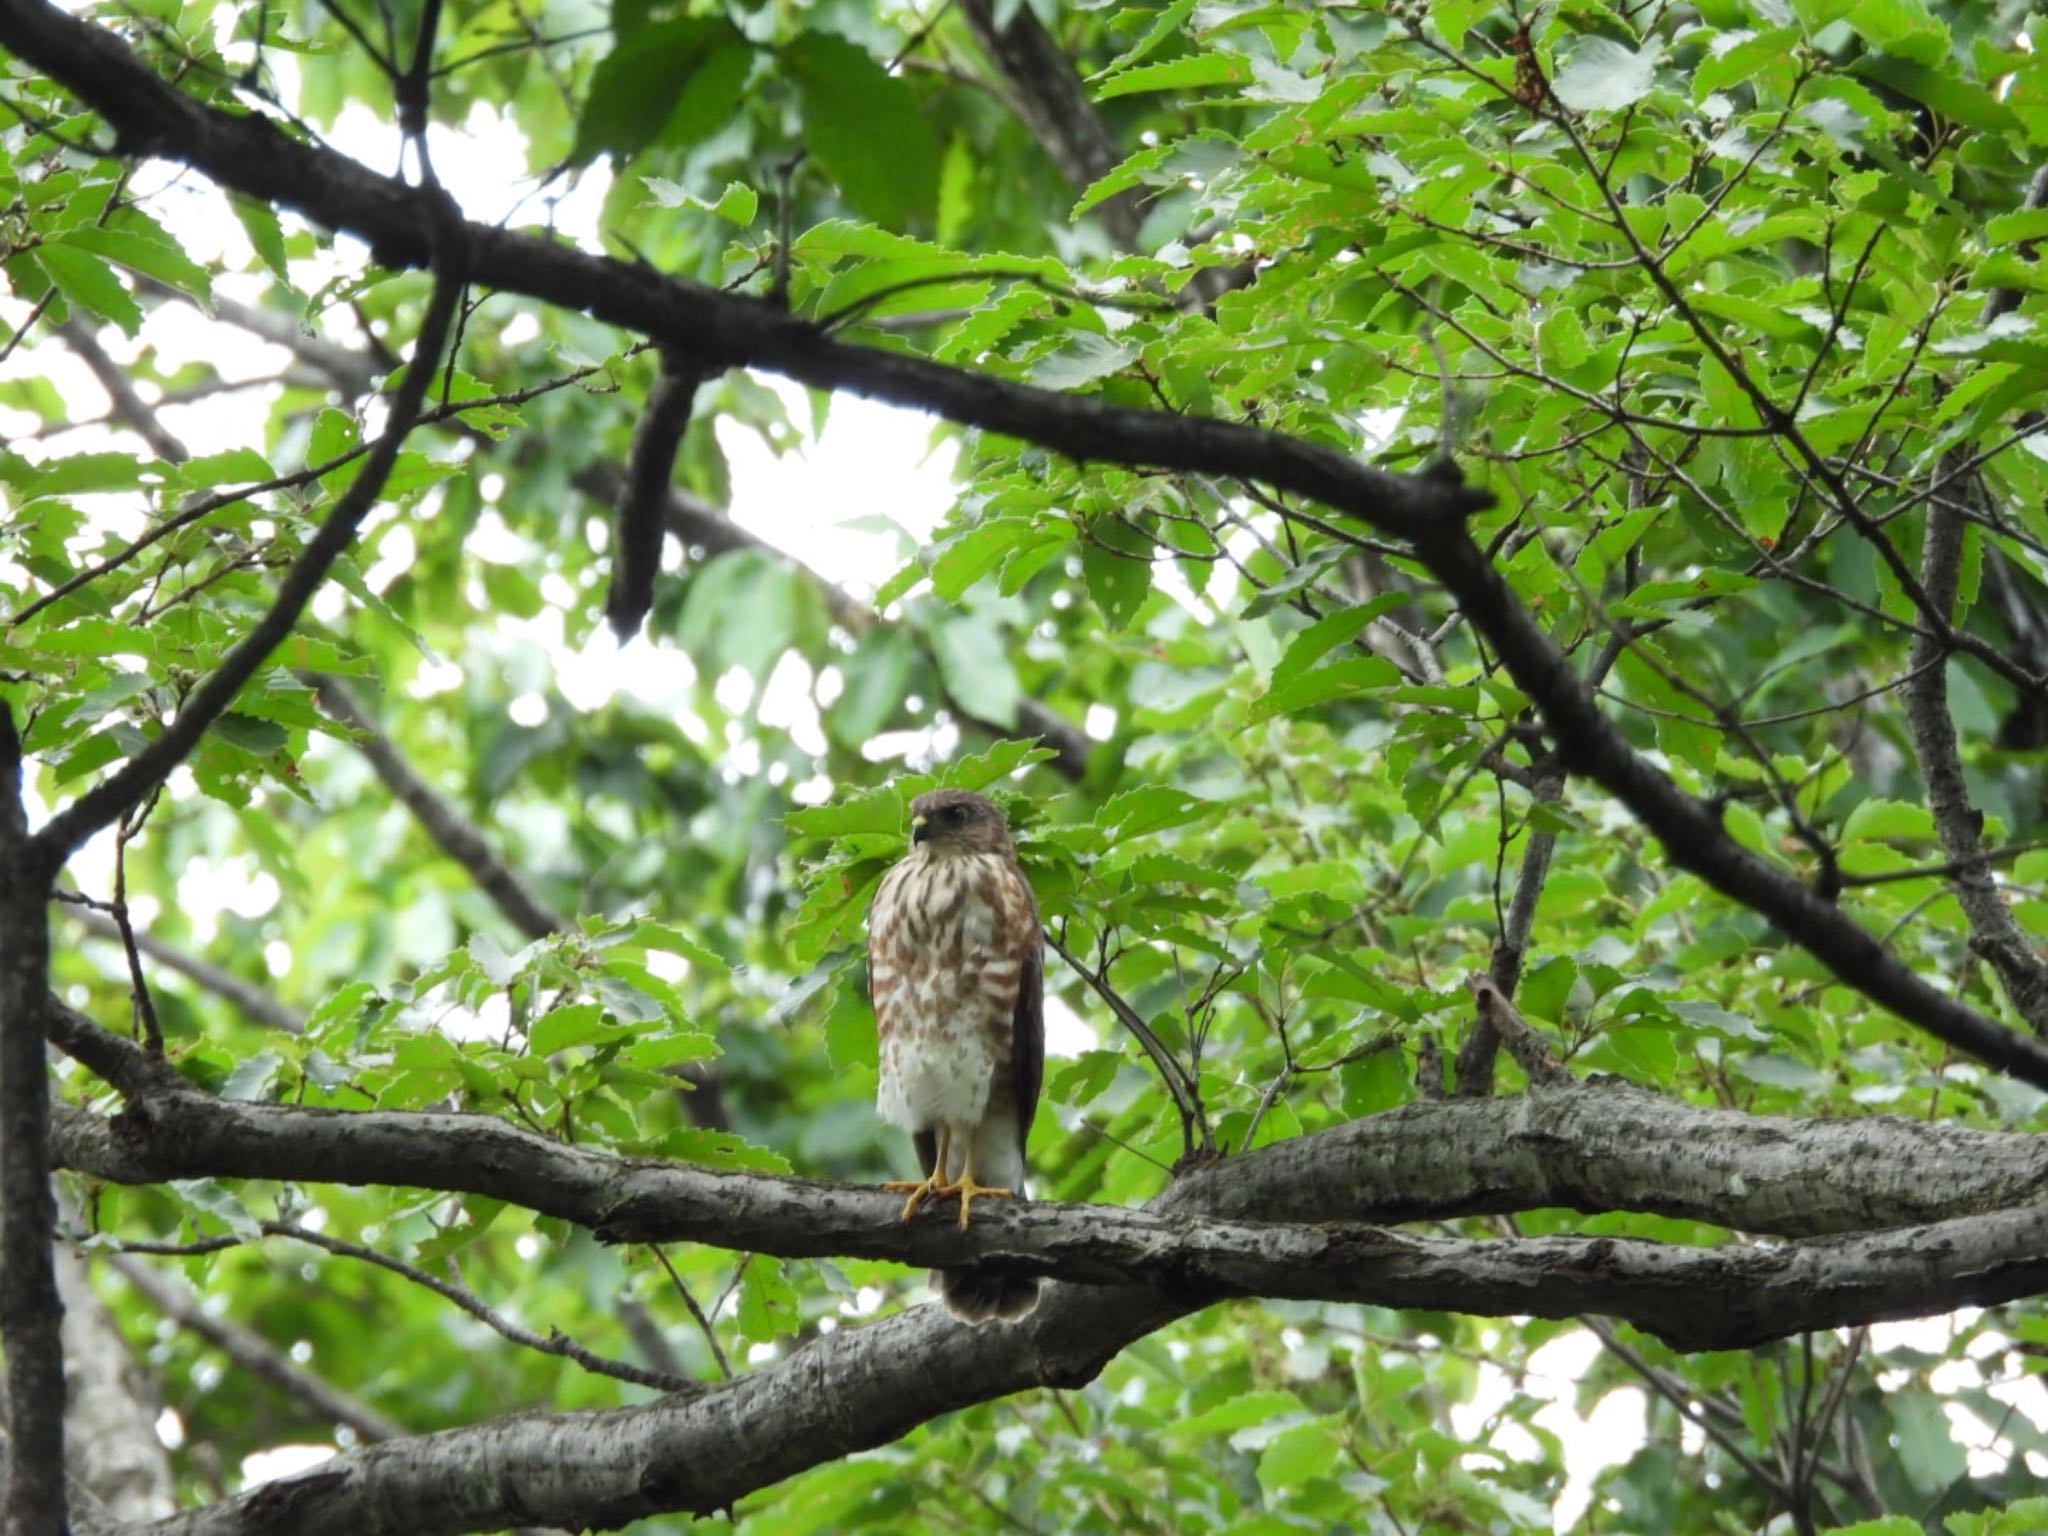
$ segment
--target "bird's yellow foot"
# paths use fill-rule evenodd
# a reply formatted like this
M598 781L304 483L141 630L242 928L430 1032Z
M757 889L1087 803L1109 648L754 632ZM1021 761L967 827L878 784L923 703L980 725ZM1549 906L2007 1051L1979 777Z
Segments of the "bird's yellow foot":
M969 1173L957 1184L936 1189L935 1194L957 1194L960 1199L959 1227L964 1230L969 1226L971 1201L976 1197L997 1198L1014 1198L1014 1192L1006 1187L995 1187L978 1185Z
M885 1192L909 1192L909 1197L904 1206L900 1218L901 1222L908 1222L927 1199L952 1193L952 1189L939 1183L935 1174L920 1181L890 1181L881 1186Z

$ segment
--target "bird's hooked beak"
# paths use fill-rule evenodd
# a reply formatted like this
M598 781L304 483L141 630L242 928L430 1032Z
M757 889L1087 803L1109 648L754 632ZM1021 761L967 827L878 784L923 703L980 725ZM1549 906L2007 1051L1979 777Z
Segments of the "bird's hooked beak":
M911 840L913 845L921 844L927 841L930 835L929 817L923 815L919 815L912 818L911 827Z

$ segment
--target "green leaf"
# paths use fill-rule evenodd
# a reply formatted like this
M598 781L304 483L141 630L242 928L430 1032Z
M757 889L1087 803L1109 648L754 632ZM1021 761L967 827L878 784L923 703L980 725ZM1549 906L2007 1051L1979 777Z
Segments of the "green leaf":
M1269 1501L1295 1492L1308 1479L1329 1476L1336 1467L1342 1448L1331 1426L1323 1420L1285 1430L1269 1443L1259 1460L1257 1478Z
M940 773L940 781L949 787L980 791L1009 777L1024 767L1050 760L1057 754L1035 740L1011 739L998 742L982 753L957 760Z
M1049 525L1036 518L1024 517L996 517L984 519L949 539L930 564L930 576L935 594L949 603L957 603L975 584L1000 567L1018 548L1040 541ZM1061 532L1052 532L1052 537L1062 537Z
M1326 615L1295 634L1281 658L1272 670L1271 681L1276 686L1297 677L1336 647L1354 639L1375 619L1409 601L1408 593L1394 592L1381 595L1363 604Z
M1128 365L1136 355L1132 348L1091 332L1080 332L1071 337L1057 349L1036 361L1030 371L1031 382L1042 388L1053 390L1077 390L1108 376Z
M284 1064L281 1056L275 1051L263 1051L246 1057L239 1061L220 1089L221 1098L244 1102L267 1102L275 1097L279 1077Z
M634 1026L621 1025L608 1019L601 1005L586 1002L566 1005L543 1015L530 1029L527 1047L532 1055L547 1056L575 1047L615 1038L633 1031Z
M2048 208L2038 209L2029 208L1998 215L1988 220L1984 225L1983 236L1985 243L1992 246L2020 243L2048 238Z
M1082 550L1083 572L1090 596L1102 612L1105 622L1114 630L1128 630L1151 591L1152 573L1149 554L1124 553L1108 547L1099 534L1097 539L1086 543ZM1118 543L1136 542L1134 537L1126 535Z
M842 1072L877 1065L879 1055L876 1023L864 989L854 984L849 967L840 971L832 1008L826 1018L824 1029L828 1052L835 1067Z
M964 616L944 622L934 635L935 654L948 694L975 718L1006 730L1015 728L1022 692L1001 635L992 621L978 616Z
M1843 825L1842 836L1844 840L1865 841L1899 840L1931 841L1936 834L1931 813L1926 806L1885 799L1864 800L1853 810Z
M1550 85L1558 100L1576 112L1614 111L1633 105L1654 89L1656 68L1661 61L1661 48L1654 43L1635 51L1609 38L1595 35L1581 38Z
M881 789L858 794L839 802L793 812L784 818L784 825L794 836L813 838L839 838L856 834L894 834L900 836L907 832L907 801L900 786L888 786Z
M620 935L624 941L638 947L674 955L713 974L727 974L731 968L725 959L689 934L674 926L646 918L638 918Z
M727 127L739 109L756 63L756 50L742 39L736 38L713 46L696 67L691 70L656 141L663 149L690 149Z
M1936 69L1947 61L1950 48L1949 29L1927 9L1922 0L1860 0L1845 12L1849 25L1861 36L1891 56Z
M759 199L753 189L742 183L730 182L710 210L719 217L742 228L751 224L757 215Z
M798 1295L787 1279L782 1262L756 1254L748 1262L740 1287L737 1321L742 1336L754 1343L768 1342L794 1331L802 1319Z
M117 226L85 226L66 232L62 244L88 252L205 303L211 303L211 279L206 269L193 262L165 231L130 208Z
M2030 1497L2015 1500L1998 1508L1949 1514L1942 1528L1953 1536L2034 1536L2048 1527L2048 1498ZM1978 1411L1984 1422L2010 1427L2013 1410L2009 1404L1993 1400L1985 1405L1991 1412ZM1910 1531L1899 1532L1897 1536L1918 1536L1922 1528L1915 1524ZM1876 1536L1894 1536L1891 1531L1879 1531Z
M245 446L217 453L197 456L174 467L166 483L180 490L199 491L225 486L266 482L276 478L276 472L262 454Z
M1211 1408L1169 1426L1172 1434L1184 1438L1206 1438L1229 1433L1287 1415L1304 1413L1301 1399L1291 1390L1269 1389L1241 1393Z
M1250 706L1249 719L1255 723L1283 714L1297 714L1343 698L1399 685L1403 679L1392 663L1378 656L1351 656L1278 682Z
M233 1235L245 1241L254 1241L261 1236L260 1225L237 1196L212 1178L191 1180L170 1180L167 1185L179 1201L194 1211L215 1219ZM206 1229L204 1223L195 1223L203 1233Z
M1146 785L1115 795L1103 808L1096 821L1119 842L1199 821L1213 809L1212 804L1192 794L1164 785Z
M1935 1496L1963 1478L1968 1468L1964 1450L1954 1439L1940 1399L1930 1392L1910 1388L1885 1395L1884 1408L1896 1432L1899 1462L1912 1486L1923 1496Z
M230 205L263 266L278 280L289 287L292 281L282 227L276 212L269 204L230 193Z
M407 639L428 660L435 658L423 637L379 594L369 587L358 568L347 555L336 558L330 569L330 577L369 611Z
M1725 1038L1761 1043L1768 1041L1769 1035L1752 1019L1703 1001L1693 1000L1674 1000L1667 1005L1671 1013L1687 1023Z
M60 242L53 242L34 247L30 254L63 297L78 310L112 321L129 337L137 335L143 317L137 304L106 262L82 248Z
M1875 79L1966 127L1999 134L2019 132L2022 126L2014 111L1989 91L1947 69L1932 68L1908 59L1882 53L1866 56L1855 65L1856 74Z
M696 1126L682 1126L669 1131L644 1146L643 1153L701 1166L787 1174L790 1170L788 1161L777 1152L756 1145L735 1134Z
M937 198L940 152L932 125L906 81L891 75L864 50L832 33L804 31L780 51L781 64L798 88L806 147L826 169L849 204L866 217L897 230L931 221Z
M1093 93L1098 102L1141 93L1198 89L1215 86L1248 84L1254 76L1249 61L1236 55L1217 53L1198 53L1177 59L1125 70L1104 82Z
M825 723L833 738L848 746L861 747L894 718L907 693L916 654L912 640L898 628L879 628L869 632L840 666L844 689L825 714Z
M692 77L713 60L744 45L738 33L723 18L689 17L648 24L623 36L593 71L570 156L572 164L588 164L603 153L625 161L661 135ZM730 59L717 67L730 72Z
M1196 8L1197 0L1171 0L1154 18L1151 25L1135 44L1089 80L1089 84L1096 84L1123 71L1147 58L1168 40L1179 37Z
M936 237L940 244L950 247L959 243L974 207L975 150L965 137L956 137L948 143L941 165L936 218Z
M266 757L283 749L290 739L285 729L271 721L228 710L215 720L211 728L214 735L252 756Z

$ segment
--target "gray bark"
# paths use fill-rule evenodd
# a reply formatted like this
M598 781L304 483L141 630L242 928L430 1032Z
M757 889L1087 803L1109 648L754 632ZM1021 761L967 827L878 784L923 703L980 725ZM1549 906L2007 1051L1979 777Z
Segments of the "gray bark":
M1668 1103L1628 1088L1579 1085L1527 1100L1422 1105L1265 1150L1184 1179L1145 1212L1048 1205L990 1208L966 1238L945 1221L897 1225L891 1196L794 1180L631 1165L620 1169L620 1189L654 1178L668 1197L630 1208L641 1224L691 1211L716 1188L733 1225L725 1240L802 1251L883 1252L920 1264L962 1256L1147 1277L1146 1284L1051 1285L1036 1313L1020 1325L963 1326L931 1306L812 1341L782 1362L698 1395L606 1412L528 1414L352 1452L309 1474L150 1527L165 1534L240 1533L289 1523L297 1536L476 1531L520 1521L609 1528L664 1510L704 1514L816 1464L885 1442L936 1415L1021 1389L1085 1383L1123 1346L1220 1296L1247 1291L1562 1317L1597 1308L1632 1316L1686 1348L1722 1348L1790 1332L2016 1295L2048 1288L2048 1210L1994 1203L2038 1188L2042 1154L2035 1138L1949 1131L1886 1117L1847 1122L1773 1122ZM1843 1223L1919 1209L1933 1187L1993 1208L1931 1224L1808 1242L1695 1249L1639 1241L1563 1238L1482 1242L1417 1237L1348 1225L1292 1225L1360 1208L1411 1208L1431 1197L1463 1210L1575 1201L1602 1181L1588 1161L1598 1143L1602 1160L1634 1161L1630 1179L1669 1175L1659 1206L1703 1206L1779 1224ZM510 1171L516 1144L457 1117L334 1116L335 1121L419 1120L425 1139L447 1141L453 1162ZM553 1147L553 1198L608 1197L595 1155ZM1447 1164L1422 1194L1384 1181ZM1498 1174L1516 1194L1486 1187Z
M89 1286L84 1265L67 1247L53 1252L53 1268L63 1309L62 1336L68 1398L65 1415L66 1462L72 1478L93 1494L102 1513L113 1521L132 1522L161 1518L176 1508L168 1456L156 1430L157 1406L151 1381L128 1347L111 1313Z

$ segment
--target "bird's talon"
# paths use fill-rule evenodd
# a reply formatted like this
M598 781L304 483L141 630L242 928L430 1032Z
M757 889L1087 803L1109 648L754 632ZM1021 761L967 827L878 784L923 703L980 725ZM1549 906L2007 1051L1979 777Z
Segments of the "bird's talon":
M881 1186L885 1192L910 1192L899 1219L903 1223L909 1222L927 1199L951 1192L938 1185L934 1177L918 1181L890 1181Z
M960 1197L959 1227L963 1230L969 1227L971 1200L976 1197L999 1198L1014 1198L1014 1192L1006 1187L983 1186L976 1184L969 1177L956 1186L943 1192L950 1193L957 1191Z

